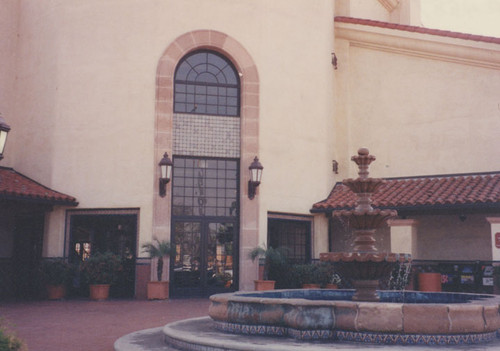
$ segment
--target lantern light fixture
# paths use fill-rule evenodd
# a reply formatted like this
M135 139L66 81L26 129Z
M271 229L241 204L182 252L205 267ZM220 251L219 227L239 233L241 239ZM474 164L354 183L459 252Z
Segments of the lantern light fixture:
M10 130L10 127L0 113L0 160L3 159L3 154L7 139L7 136Z
M160 170L159 187L159 194L162 198L166 196L166 185L170 182L172 175L173 162L172 161L168 156L169 155L165 152L163 157L161 161L159 163Z
M257 156L254 159L254 160L250 166L249 167L250 175L250 179L248 183L248 195L249 199L253 199L254 198L256 194L256 190L259 185L260 184L263 170L263 167L259 160Z

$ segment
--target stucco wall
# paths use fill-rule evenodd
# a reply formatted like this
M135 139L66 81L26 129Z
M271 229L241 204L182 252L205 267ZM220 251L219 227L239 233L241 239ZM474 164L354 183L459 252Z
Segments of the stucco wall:
M339 24L335 27L337 32L343 31L336 40L336 49L339 59L337 101L338 105L336 117L348 136L343 139L348 146L350 154L354 154L358 147L366 145L377 158L370 170L373 175L379 177L476 172L498 170L498 160L500 156L500 140L497 132L500 128L500 112L498 94L500 87L500 48L496 45L436 36L424 36L398 30L389 33L379 28ZM350 163L351 176L356 169Z
M17 54L18 85L14 95L16 110L22 121L16 128L10 149L13 153L12 166L43 184L76 197L80 203L79 208L140 208L140 244L151 239L155 167L159 160L154 159L155 82L158 61L166 47L182 34L198 29L210 29L226 33L245 47L257 65L260 81L260 146L259 157L265 168L263 180L259 190L261 224L259 236L265 238L267 210L307 214L312 203L324 197L334 183L331 171L332 148L333 72L330 55L333 41L333 1L286 0L232 1L153 1L122 0L56 1L20 1L20 36ZM62 208L48 216L51 237L45 241L50 247L43 250L50 255L58 252L64 228Z
M417 229L418 253L418 259L429 260L492 260L491 241L491 227L486 219L487 215L483 214L479 215L467 215L465 220L461 221L457 215L414 216L419 223Z
M15 109L15 103L14 94L16 83L15 77L16 57L16 52L18 33L17 29L18 21L18 2L13 0L2 1L0 15L0 45L1 43L0 58L0 113L13 129L17 123ZM13 148L7 145L4 155L5 158L0 162L0 166L7 166L12 159L10 153Z

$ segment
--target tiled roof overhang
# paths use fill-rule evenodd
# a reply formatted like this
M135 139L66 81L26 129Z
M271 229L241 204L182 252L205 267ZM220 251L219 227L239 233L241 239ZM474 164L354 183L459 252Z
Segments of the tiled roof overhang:
M11 168L0 167L0 200L20 201L34 203L41 203L53 205L72 206L77 206L78 204L76 198L70 196L56 191L49 188L27 177Z
M372 196L373 206L378 208L414 211L437 210L457 210L500 209L500 171L483 173L448 175L422 176L395 178L386 178L385 184ZM355 208L356 195L342 183L337 183L332 190L327 199L314 204L311 210L312 213L329 213L338 210Z

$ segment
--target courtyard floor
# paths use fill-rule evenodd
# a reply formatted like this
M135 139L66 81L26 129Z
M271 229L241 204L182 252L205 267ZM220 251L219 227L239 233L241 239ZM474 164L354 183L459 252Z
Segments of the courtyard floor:
M170 322L193 317L208 315L209 299L172 299L160 301L116 300L98 302L83 300L47 301L13 302L0 302L0 318L7 322L20 338L24 340L30 351L113 351L113 345L116 340L126 334L139 330L160 327Z

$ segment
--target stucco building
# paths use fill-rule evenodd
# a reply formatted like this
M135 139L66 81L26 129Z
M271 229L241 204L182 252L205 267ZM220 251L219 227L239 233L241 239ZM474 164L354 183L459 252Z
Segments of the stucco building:
M28 285L38 262L46 257L64 257L75 263L97 251L113 250L130 260L123 296L145 297L145 283L152 274L149 261L140 246L156 237L172 241L176 249L168 272L172 295L207 294L228 289L252 290L259 267L247 255L258 243L292 246L294 258L302 261L317 258L321 252L349 247L349 237L328 215L333 210L351 205L336 198L340 180L357 175L350 158L363 145L378 157L371 169L372 175L404 182L418 194L421 180L452 179L447 195L464 192L455 185L463 181L467 190L486 179L483 191L474 190L465 200L454 197L419 200L407 193L396 201L383 200L380 205L398 209L401 215L383 234L382 247L411 253L417 258L429 260L498 260L500 253L493 240L500 229L499 141L500 39L440 31L421 27L418 1L400 0L350 1L346 0L158 1L154 0L60 1L3 0L0 15L0 111L11 127L0 171L0 275L3 297L18 294L20 287ZM248 197L249 166L257 155L265 170L255 198ZM172 179L166 186L166 196L159 196L159 163L166 151L174 163ZM231 278L222 284L216 277L226 274ZM338 165L338 172L332 172L332 160ZM439 190L429 187L428 197Z

